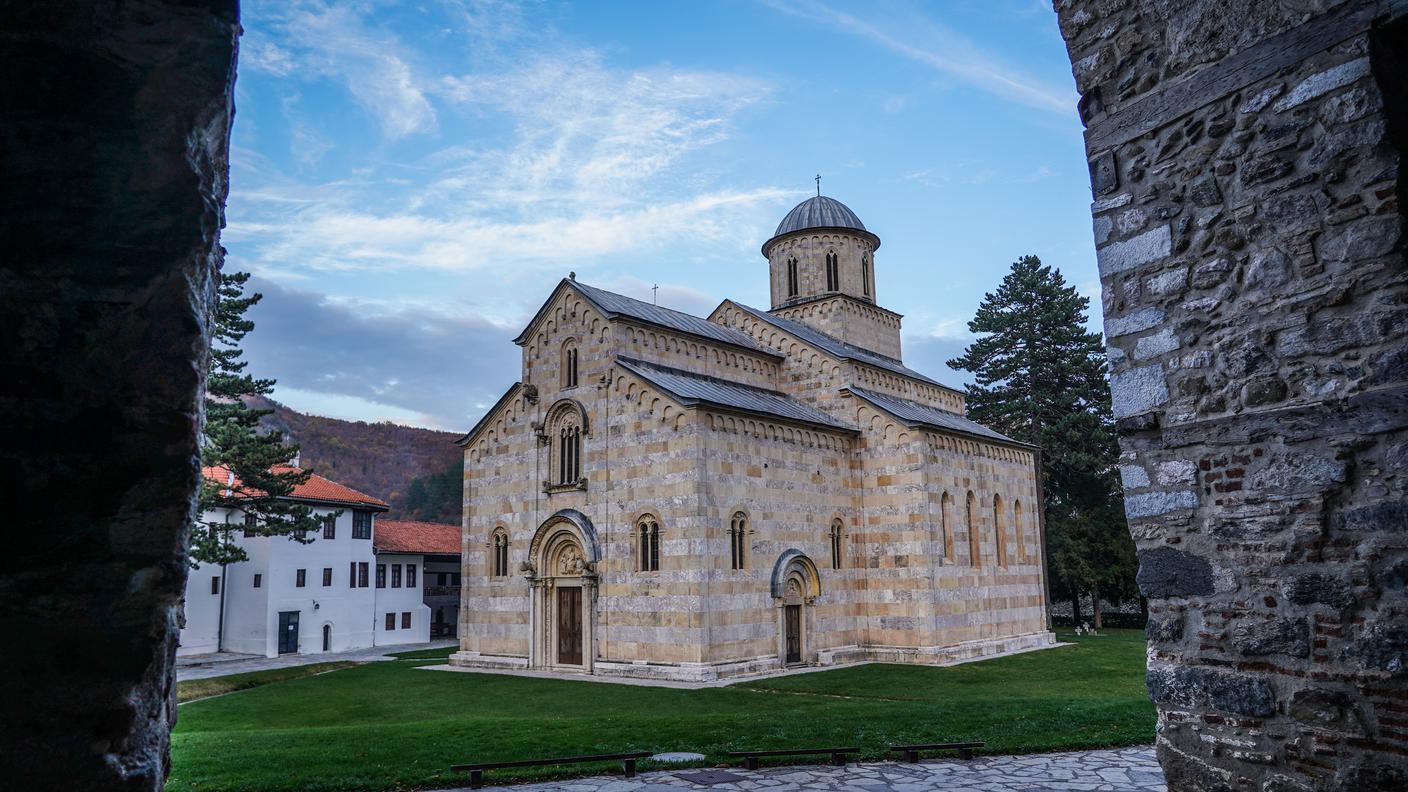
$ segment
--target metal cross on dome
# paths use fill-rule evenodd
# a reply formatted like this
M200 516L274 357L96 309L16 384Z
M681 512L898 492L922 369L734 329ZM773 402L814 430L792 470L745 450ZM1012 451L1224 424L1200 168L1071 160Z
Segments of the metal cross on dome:
M819 197L821 196L820 187L820 183L821 177L819 173L815 176L817 195Z

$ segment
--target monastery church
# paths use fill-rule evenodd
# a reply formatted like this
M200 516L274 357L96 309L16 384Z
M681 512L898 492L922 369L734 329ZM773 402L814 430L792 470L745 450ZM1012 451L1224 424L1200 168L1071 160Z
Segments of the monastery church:
M868 661L939 663L1049 645L1035 450L965 418L964 395L902 364L899 315L877 304L878 238L842 203L818 194L792 209L761 249L769 268L772 306L765 311L726 299L705 319L567 280L562 280L515 342L522 348L522 377L465 437L465 502L460 650L450 660L460 666L545 669L699 682L806 666Z

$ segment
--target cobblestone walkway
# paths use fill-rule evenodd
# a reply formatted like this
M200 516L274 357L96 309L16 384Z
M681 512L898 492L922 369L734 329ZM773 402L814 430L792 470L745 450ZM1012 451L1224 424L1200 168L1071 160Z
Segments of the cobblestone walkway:
M1150 745L1132 748L1032 755L983 757L970 760L937 760L915 764L893 763L856 763L845 767L817 766L771 767L752 772L732 767L727 771L743 778L739 781L708 786L679 778L698 769L641 773L636 779L606 776L493 788L525 792L665 792L672 790L766 790L772 792L791 790L834 790L838 792L1052 792L1107 790L1111 792L1167 792L1163 776Z

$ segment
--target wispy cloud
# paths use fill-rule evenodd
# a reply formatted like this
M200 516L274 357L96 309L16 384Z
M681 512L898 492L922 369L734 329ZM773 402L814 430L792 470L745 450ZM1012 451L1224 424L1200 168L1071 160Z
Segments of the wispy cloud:
M250 247L254 265L276 267L293 261L305 270L432 270L487 273L580 264L614 253L640 251L684 241L712 240L731 245L739 244L736 228L751 221L758 207L774 207L780 200L795 197L794 191L771 188L709 193L648 206L636 206L527 219L492 220L461 214L418 213L404 210L376 212L349 197L361 188L339 182L322 188L323 200L313 198L302 204L296 194L249 196L244 219L229 226L227 239Z
M943 339L966 342L974 340L978 336L968 329L968 319L950 318L934 322L930 327L927 334L929 337Z
M860 16L818 0L762 0L765 4L779 11L865 39L892 52L995 95L1039 110L1070 115L1075 105L1074 94L1006 63L1000 58L938 21L908 6L883 4L866 4L864 16Z
M975 187L990 184L1029 184L1046 180L1056 174L1049 166L1043 164L1027 172L1016 174L1001 172L998 168L984 162L972 160L958 160L937 168L928 168L905 172L898 177L899 181L913 183L923 187L958 184Z
M516 368L516 348L509 341L555 279L574 269L596 284L649 300L655 283L626 275L610 264L616 257L708 243L712 248L756 256L755 242L797 192L762 184L722 184L701 154L729 139L742 113L769 100L772 86L748 75L659 64L619 69L597 50L568 45L537 26L526 25L517 6L492 0L445 0L426 12L440 38L456 42L432 55L412 51L380 19L376 2L261 4L251 20L242 66L279 79L281 117L260 125L285 134L290 155L281 162L255 140L232 151L235 183L226 233L233 268L254 270L267 297L253 317L260 327L249 339L250 356L296 406L342 414L372 415L462 429L498 396ZM328 134L328 81L345 90L342 106L361 107L376 121L371 135ZM331 294L338 283L380 282L389 279L439 284L441 298L417 300L409 288L382 299ZM678 284L661 282L659 303L695 313L708 312L718 300ZM314 177L323 161L345 161L351 151L363 157L331 179ZM472 351L473 366L445 366ZM466 286L492 282L492 291Z
M766 98L770 88L758 80L728 73L666 68L623 70L607 68L593 50L537 56L508 72L445 76L439 92L453 103L504 113L517 127L516 143L508 150L464 151L460 162L449 152L444 187L456 189L471 179L491 177L496 188L485 197L497 205L569 204L574 207L589 205L596 210L640 202L643 188L656 183L656 177L689 154L727 139L736 114Z
M250 26L242 45L242 66L282 77L295 74L337 79L378 122L384 134L392 139L436 129L437 114L417 79L400 42L393 35L368 25L364 18L367 8L361 3L325 3L318 0L293 0L262 5L258 14L247 15L261 22Z
M766 185L735 187L710 184L695 167L688 178L679 175L688 156L727 140L739 113L765 100L771 88L759 80L731 73L670 68L613 69L595 51L561 49L519 58L516 66L416 80L444 112L467 113L508 127L510 134L447 146L405 164L374 167L334 182L309 184L282 173L262 159L237 157L246 187L233 202L227 239L242 246L250 266L269 276L296 277L289 265L303 271L427 270L522 275L533 270L577 268L606 256L704 240L747 249L758 234L760 221L798 193ZM341 29L360 29L336 11ZM304 158L322 156L311 139ZM285 60L266 51L262 58L278 65ZM369 32L357 40L379 40Z

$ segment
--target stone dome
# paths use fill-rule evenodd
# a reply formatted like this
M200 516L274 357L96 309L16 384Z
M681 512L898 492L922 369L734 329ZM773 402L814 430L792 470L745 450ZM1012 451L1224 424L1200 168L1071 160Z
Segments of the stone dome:
M786 215L778 226L772 238L763 246L765 250L779 237L801 231L816 229L841 229L857 231L872 239L875 247L879 248L879 238L867 230L859 218L849 207L833 198L819 195L807 199L796 206Z

